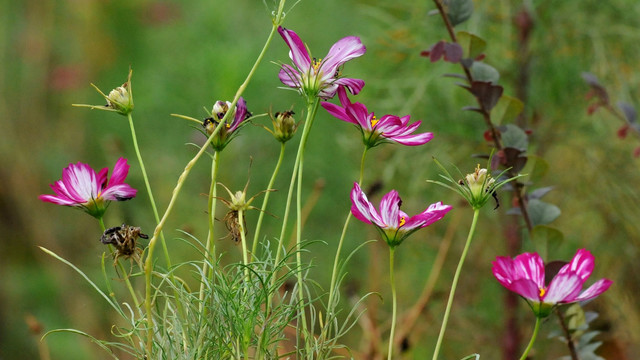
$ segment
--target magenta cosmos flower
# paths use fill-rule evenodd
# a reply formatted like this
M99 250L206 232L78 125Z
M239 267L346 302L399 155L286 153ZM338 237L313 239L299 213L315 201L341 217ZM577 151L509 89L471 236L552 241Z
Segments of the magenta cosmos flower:
M524 253L512 259L508 257L497 257L493 264L493 273L497 280L506 288L520 295L528 302L537 317L545 317L549 315L556 304L564 304L588 300L596 297L606 291L611 285L613 281L606 279L600 279L587 289L581 292L584 284L591 274L594 268L594 256L588 251L580 248L570 262L563 266L550 282L548 287L545 283L545 266L540 256L536 253Z
M385 115L378 119L373 112L369 113L367 107L359 102L351 103L346 92L342 86L337 91L342 107L328 102L322 102L321 104L330 114L339 119L354 124L361 131L366 148L370 148L385 142L395 142L403 145L414 146L425 144L433 138L433 133L429 132L416 134L412 134L420 125L422 121L417 121L409 125L410 116L408 115L401 118L394 115Z
M108 180L108 168L103 168L97 173L88 165L83 163L71 164L63 170L62 179L50 185L56 195L40 195L39 198L43 201L61 205L81 208L91 215L101 219L110 201L119 201L128 200L136 196L137 190L124 182L129 170L126 158L121 158L115 163L113 174Z
M353 36L345 37L334 44L325 58L321 59L312 58L307 48L300 38L294 31L279 27L278 31L290 49L290 57L294 66L283 64L279 74L280 80L286 85L299 90L303 95L309 99L317 97L328 99L334 96L339 85L347 87L351 93L356 94L364 87L364 80L340 77L340 69L343 64L352 59L363 55L367 50L358 37Z
M358 219L366 223L373 223L379 231L389 246L394 247L398 245L408 236L419 229L427 226L443 218L452 208L450 205L444 205L440 202L432 204L423 212L414 216L410 217L400 209L402 202L396 190L393 190L382 197L379 212L372 204L356 182L354 186L351 192L351 199L352 203L351 212Z

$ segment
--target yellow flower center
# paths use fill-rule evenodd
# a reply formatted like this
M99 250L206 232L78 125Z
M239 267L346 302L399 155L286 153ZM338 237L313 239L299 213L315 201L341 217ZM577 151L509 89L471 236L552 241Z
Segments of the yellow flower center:
M321 58L319 59L313 59L312 65L314 72L318 73L317 72L320 67L322 63L322 59Z
M544 296L546 293L546 289L542 288L540 288L539 291L539 296L540 298L544 297Z
M380 120L376 118L374 114L370 122L372 127L373 129L379 121Z
M406 222L406 221L405 217L401 217L399 223L398 227L402 227Z

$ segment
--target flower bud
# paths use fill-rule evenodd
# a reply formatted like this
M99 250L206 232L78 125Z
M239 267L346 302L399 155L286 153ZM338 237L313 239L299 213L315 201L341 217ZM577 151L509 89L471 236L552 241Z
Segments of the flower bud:
M492 187L495 181L487 171L488 170L484 168L480 168L479 163L476 168L474 173L466 175L466 181L471 191L472 197L477 199L484 196Z
M121 114L126 115L132 112L134 106L132 97L128 83L123 83L123 85L112 90L106 98L107 102L107 107L111 108Z
M272 133L277 140L284 143L291 139L294 135L298 127L298 123L296 123L293 117L295 113L291 110L283 112L275 112L275 119L272 115L272 120L274 129Z

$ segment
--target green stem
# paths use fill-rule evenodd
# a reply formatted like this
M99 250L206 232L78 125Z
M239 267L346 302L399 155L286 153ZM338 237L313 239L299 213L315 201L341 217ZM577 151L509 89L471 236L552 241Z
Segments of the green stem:
M304 300L304 281L302 273L301 247L302 221L302 208L301 204L302 188L303 163L304 153L304 147L300 155L300 162L298 168L296 207L297 218L296 225L296 263L298 271L297 270L298 304L298 310L302 325L302 332L304 336L305 343L305 347L307 355L311 354L310 349L309 333L306 320Z
M277 267L282 255L283 244L286 232L287 220L289 215L293 192L298 173L298 170L311 127L318 107L319 102L317 98L315 101L308 103L307 114L294 164L287 197L284 216L283 217L281 231L277 246L276 255L274 263L274 267ZM271 300L272 300L270 296L267 305L267 313L270 313ZM271 281L271 287L274 286L277 276L274 274ZM301 271L299 267L297 270Z
M445 311L444 317L434 352L432 360L436 360L437 359L447 325L453 301L461 271L474 234L479 214L479 209L475 209L472 222L466 242L465 246L459 261L454 277Z
M210 262L204 259L203 263L202 272L203 277L200 284L199 297L199 312L204 315L204 295L205 285L208 278L213 283L213 269L209 269L209 264L214 264L216 260L215 252L214 229L215 220L216 198L217 189L216 185L219 166L219 153L214 151L211 168L211 181L208 199L207 212L208 210L208 230L205 256L210 259Z
M276 252L276 256L274 264L278 264L282 252L282 248L286 232L287 222L290 210L291 203L298 173L298 170L311 127L314 119L316 110L319 103L317 99L313 102L308 102L307 115L305 120L303 129L295 160L286 201L285 211L282 222L282 227ZM275 276L272 281L273 283L275 280Z
M143 160L140 152L138 143L134 124L131 113L127 114L128 119L131 133L134 147L139 164L143 177L145 185L148 195L153 212L156 225L160 220L160 219L156 204L151 188L149 180ZM166 263L168 268L171 268L171 263L169 253L163 233L161 231L160 236L161 242L163 249ZM170 276L173 281L173 274L171 271Z
M267 191L265 194L257 223L252 246L251 256L251 260L256 252L260 233L263 220L270 195L270 191ZM281 143L281 148L279 157L277 163L266 190L272 189L276 178L284 158L285 150L285 143Z
M394 268L394 256L395 248L390 246L390 255L389 259L390 267L390 279L392 294L392 320L389 340L388 355L388 360L391 360L393 357L393 349L395 330L396 325L397 309L397 301L395 281Z
M135 308L138 309L140 308L140 303L136 294L130 282L128 274L127 274L123 265L120 261L120 259L116 259L116 261L121 271L122 271L125 283L135 304ZM101 229L103 233L105 232L106 228L104 222L102 218L98 218ZM109 245L109 249L113 255L113 252L111 248L111 245Z
M151 277L153 265L153 254L158 237L174 207L177 198L185 182L193 167L207 149L212 140L216 137L220 130L227 122L233 112L229 111L225 115L216 128L205 143L194 157L188 162L178 180L166 210L159 222L149 243L147 256L144 267L145 277L145 307L147 316L147 340L146 345L147 357L152 357L153 341L155 330L152 307L152 294ZM273 26L264 46L245 80L239 87L230 108L234 108L238 100L248 85L260 63L261 63L274 36L283 18L282 10L286 0L281 0L279 6L277 15L273 22Z
M141 154L138 143L134 124L131 113L130 111L127 115L134 148L139 164L146 188L156 224L158 224L160 220L159 215L146 170ZM172 267L169 253L163 232L160 232L160 238L167 267L169 270L169 277L172 283L177 286L178 284L175 279L173 271L171 271L171 267ZM181 301L176 301L177 309L180 314L184 315L184 310ZM179 297L178 290L174 288L174 294L177 300Z
M329 296L327 306L327 311L325 323L325 326L327 326L331 323L330 318L334 313L333 309L334 303L334 293L336 285L338 269L339 260L343 244L350 221L352 215L351 211L349 211L344 224L337 248L333 266L330 288L329 289ZM361 159L360 173L358 183L360 185L362 184L363 178L365 161L367 152L369 148L365 146Z
M541 319L540 317L536 317L536 322L535 324L533 333L529 343L527 347L524 352L520 358L520 360L526 360L528 354L532 348L538 334L539 328L541 323Z
M240 233L242 248L243 264L245 267L245 272L247 279L249 275L248 270L246 267L249 264L247 248L247 244L245 232L244 223L243 210L238 210L238 225Z

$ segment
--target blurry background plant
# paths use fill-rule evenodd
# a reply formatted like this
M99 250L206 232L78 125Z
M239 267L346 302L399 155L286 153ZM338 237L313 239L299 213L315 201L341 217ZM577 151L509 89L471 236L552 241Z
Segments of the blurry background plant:
M195 150L184 143L202 141L199 133L169 113L198 114L204 104L232 97L265 40L258 35L268 27L272 0L254 0L199 2L158 1L124 2L28 0L0 2L0 130L5 135L0 143L0 255L0 358L5 359L38 358L37 322L45 330L73 327L107 340L115 320L106 303L76 274L36 248L43 245L68 259L95 278L100 278L100 257L104 249L94 219L42 203L38 198L68 163L108 164L120 156L133 154L126 118L107 113L73 108L69 104L102 101L88 83L107 89L120 86L130 65L134 68L136 123L158 207L165 208L178 175ZM596 277L610 277L616 285L589 306L600 313L589 328L603 331L596 338L605 342L598 353L606 359L626 359L640 351L640 265L637 261L640 243L640 172L632 154L638 143L614 139L621 123L587 115L586 85L579 76L584 70L593 73L619 101L637 105L640 76L637 25L640 7L625 0L535 3L524 13L520 1L476 2L473 17L459 27L486 38L490 65L501 71L500 85L526 103L522 125L535 128L529 158L540 158L540 171L531 174L537 186L553 185L557 190L544 197L563 210L552 226L563 231L564 239L552 245L545 260L570 258L577 248L587 248L597 257ZM436 136L426 147L412 148L388 146L375 150L379 163L367 168L366 178L393 185L403 196L406 208L416 208L433 198L455 205L449 222L435 223L425 237L417 236L397 258L399 309L410 309L418 298L442 240L454 238L440 278L414 328L403 341L407 357L426 358L433 349L450 279L467 230L458 214L469 216L471 209L455 203L457 196L423 180L438 178L431 157L471 168L478 162L467 157L470 153L488 152L482 137L485 127L476 114L459 110L470 102L470 96L440 76L459 71L459 64L429 63L419 52L441 40L448 40L440 18L426 15L435 6L430 2L378 0L300 1L286 21L287 28L304 29L304 39L323 53L340 37L360 35L368 54L348 64L343 75L368 80L357 100L370 105L379 113L410 114ZM326 185L305 227L305 233L328 242L329 246L313 245L312 278L328 285L335 242L349 203L348 194L358 170L361 143L357 133L325 112L319 112L307 149L305 184L308 194L317 179ZM501 288L491 276L491 260L507 252L498 232L507 207L482 214L474 246L476 251L465 266L441 355L448 359L479 351L483 358L498 358L502 321ZM177 228L204 237L207 231L206 194L210 181L209 163L198 163L165 230L172 258L192 258L198 254L178 240ZM249 163L249 155L254 156L249 194L265 190L280 145L260 128L247 126L225 154L221 169ZM355 295L377 290L388 300L385 244L378 242L357 253L348 266L347 286ZM278 90L277 66L264 63L244 95L255 113L292 108L300 114L304 105L296 94ZM366 315L344 341L358 354L368 354L387 329L391 303L370 296ZM103 359L108 355L83 337L57 333L46 341L54 359ZM155 227L148 202L139 200L111 209L104 218L107 227L133 222L148 233ZM545 359L567 355L564 344L545 340L555 329L543 328L536 347L536 358ZM245 165L240 172L221 172L219 181L239 189L246 181ZM216 240L228 263L241 260L238 247L230 241ZM347 254L362 242L363 227L353 225L344 247ZM287 46L275 41L266 59L286 61ZM144 183L138 166L132 166L127 182L141 190ZM272 194L273 214L281 214L284 201L284 191ZM278 220L265 217L264 234L278 233ZM283 173L290 173L292 152L287 159ZM248 213L249 230L258 215ZM522 303L520 317L531 315ZM286 175L274 187L286 187ZM521 321L525 335L531 325ZM523 244L526 251L533 251L531 243ZM344 303L354 300L345 292ZM367 240L377 236L371 228Z

